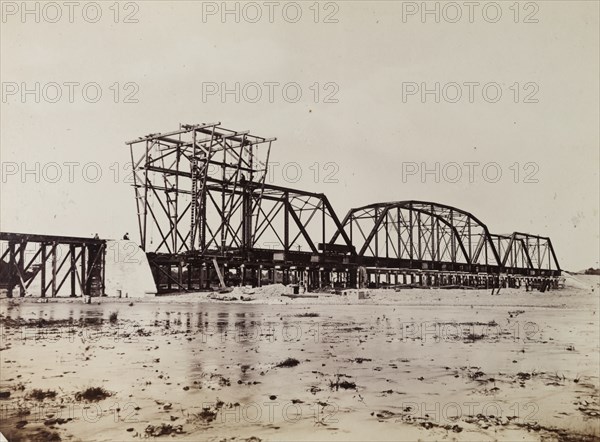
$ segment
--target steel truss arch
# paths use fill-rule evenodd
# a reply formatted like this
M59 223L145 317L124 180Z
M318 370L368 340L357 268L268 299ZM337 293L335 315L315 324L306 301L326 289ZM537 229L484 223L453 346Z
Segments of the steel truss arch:
M346 232L357 249L359 257L390 258L390 249L394 252L393 258L423 261L442 261L456 264L501 266L502 262L487 226L471 213L448 205L432 202L412 200L371 204L350 210L342 222ZM371 223L365 235L364 220ZM390 225L394 229L390 238ZM360 236L354 235L357 230ZM337 239L334 234L332 241Z

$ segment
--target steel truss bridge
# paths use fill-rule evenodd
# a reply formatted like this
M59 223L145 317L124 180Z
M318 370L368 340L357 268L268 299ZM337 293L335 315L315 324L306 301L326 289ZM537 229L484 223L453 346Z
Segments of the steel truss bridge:
M332 286L354 287L363 283L378 285L415 283L425 285L465 284L490 287L509 286L557 278L561 270L550 238L526 233L492 234L484 223L467 211L434 202L408 201L377 203L350 210L342 220L338 217L326 195L269 184L266 179L273 138L265 138L224 128L218 123L192 125L182 125L175 131L151 134L126 142L130 149L141 246L146 252L159 291L204 289L215 283L260 285L268 282L303 283L309 288Z
M19 297L38 292L41 297L74 296L100 296L104 294L105 286L105 267L106 241L100 239L5 232L0 232L0 287L7 290L7 297L13 297L13 290L18 287ZM68 279L69 284L65 285Z

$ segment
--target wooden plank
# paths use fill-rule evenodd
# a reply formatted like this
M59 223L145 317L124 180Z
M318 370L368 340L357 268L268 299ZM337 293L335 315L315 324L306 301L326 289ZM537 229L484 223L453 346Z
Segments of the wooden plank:
M224 279L222 275L217 261L214 257L212 261L220 281L221 287L223 288L227 287L225 285Z

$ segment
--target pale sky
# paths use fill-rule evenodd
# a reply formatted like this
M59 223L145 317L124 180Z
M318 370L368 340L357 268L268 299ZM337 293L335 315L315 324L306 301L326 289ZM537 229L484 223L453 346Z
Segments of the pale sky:
M501 17L494 23L497 11L482 2L472 13L458 1L462 17L452 24L457 12L439 3L439 24L433 14L421 17L421 2L323 2L316 8L313 2L275 2L271 24L268 3L238 4L239 12L221 16L222 2L121 2L117 17L112 2L101 2L102 16L93 24L95 10L83 1L72 12L60 1L58 11L39 3L37 11L22 16L21 2L2 2L0 75L2 83L0 156L2 163L0 229L7 231L88 236L96 232L104 238L120 238L126 230L137 240L137 222L133 189L125 182L130 154L123 142L145 134L177 129L180 123L221 122L224 127L276 138L271 154L272 163L298 163L304 172L299 182L286 181L280 166L274 169L273 184L326 193L341 219L349 208L376 202L414 199L444 203L472 212L495 233L526 232L550 236L562 267L571 271L599 265L599 7L597 1L553 1L521 3L499 2ZM232 94L202 95L213 87L233 89L240 83L240 100ZM415 87L433 89L439 83L439 104L434 93L405 95ZM284 84L291 97L298 86L303 94L295 103L281 94ZM434 172L421 177L421 169L440 170L438 183ZM94 81L103 94L94 104ZM272 103L268 96L270 82L276 82ZM260 85L262 96L256 100L253 83ZM471 103L468 96L470 82L476 84ZM328 172L334 171L334 182L323 182ZM39 93L22 94L24 88L34 90L38 82ZM469 163L475 163L472 183L469 179ZM69 101L69 83L75 83L73 97ZM298 9L303 13L297 23L292 22ZM96 163L103 175L95 181ZM457 101L455 84L459 85L462 95ZM456 167L457 162L463 175L456 180ZM498 87L503 96L493 102ZM55 180L57 163L62 175ZM498 168L503 175L494 183ZM255 20L258 6L263 16Z

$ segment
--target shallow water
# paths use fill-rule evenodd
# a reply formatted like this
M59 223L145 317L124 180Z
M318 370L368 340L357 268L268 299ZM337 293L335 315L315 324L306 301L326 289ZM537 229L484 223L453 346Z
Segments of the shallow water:
M59 434L65 440L132 440L144 437L147 425L182 425L183 433L174 437L184 440L257 437L266 440L402 440L454 438L465 440L523 439L536 440L556 429L598 436L597 420L579 410L582 399L592 403L598 392L598 315L589 309L568 309L447 306L309 305L261 305L238 303L203 303L189 304L137 302L132 306L103 300L102 305L77 303L0 303L3 320L1 391L11 391L11 398L0 402L3 408L0 426L4 434L31 437L41 428ZM113 394L109 399L84 404L74 399L75 393L89 386L101 386ZM26 398L35 387L58 391L56 400L40 402ZM63 424L43 425L49 414L73 419ZM295 358L300 364L289 368L276 366L287 358ZM33 411L29 416L15 416L19 408ZM19 420L29 421L22 430L14 429ZM528 430L537 423L550 430ZM14 320L29 323L15 328ZM114 311L118 319L109 322Z

